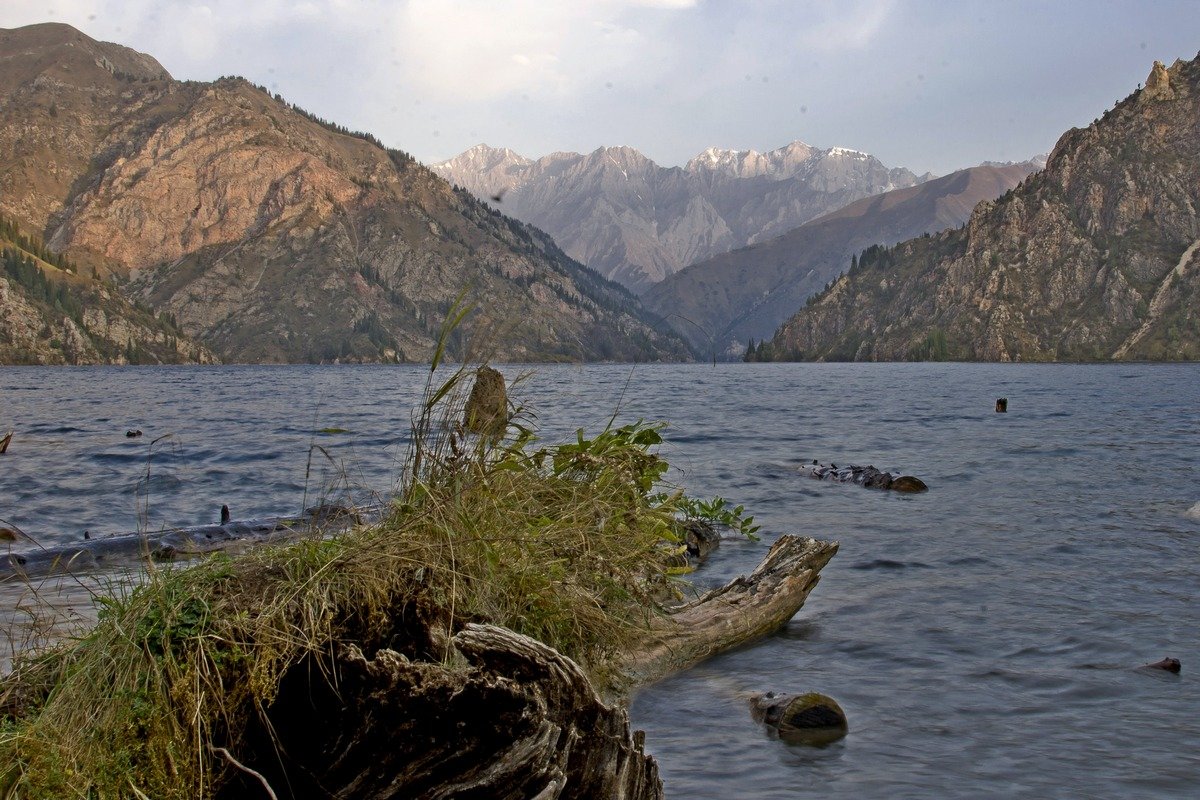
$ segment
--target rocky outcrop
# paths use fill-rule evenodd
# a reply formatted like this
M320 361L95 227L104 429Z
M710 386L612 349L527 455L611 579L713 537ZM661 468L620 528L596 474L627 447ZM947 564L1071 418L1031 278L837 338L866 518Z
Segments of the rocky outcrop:
M1174 99L1175 94L1170 85L1170 75L1162 62L1156 60L1147 79L1141 96L1142 100L1148 102Z
M99 278L80 276L77 265L51 255L40 241L24 234L7 219L0 215L0 364L55 364L213 363L217 360L209 350L186 337L168 317L154 315L149 309L136 307ZM42 258L54 258L57 265Z
M979 205L964 228L897 245L845 276L781 327L770 348L776 358L880 360L931 359L1021 361L1200 358L1200 275L1194 250L1200 231L1200 59L1154 67L1147 87L1123 100L1085 129L1071 129L1060 138L1044 170L996 201Z
M646 360L688 357L684 343L641 308L633 296L565 256L545 234L493 212L465 191L458 191L399 151L384 149L375 138L327 123L238 78L207 83L174 81L151 60L90 39L66 25L0 31L0 210L29 230L43 231L51 249L75 259L85 272L116 276L125 295L177 320L182 330L230 360L248 362L425 360L432 355L442 321L464 288L481 306L464 320L447 349L452 358L467 358L474 344L479 356L510 360Z
M975 167L910 187L866 198L805 224L781 236L689 266L645 291L642 302L666 319L701 352L727 358L741 358L750 339L765 340L812 295L824 288L830 280L845 271L859 252L870 245L889 244L963 224L977 203L994 199L1013 188L1037 168L1033 161L1016 164Z
M709 148L682 167L663 168L631 147L602 147L588 154L558 152L533 161L509 150L478 145L450 160L433 165L432 170L489 201L498 196L503 211L549 232L569 255L638 292L691 264L745 245L764 241L860 198L919 183L933 176L918 177L906 169L888 169L871 155L844 148L819 149L798 141L766 153Z

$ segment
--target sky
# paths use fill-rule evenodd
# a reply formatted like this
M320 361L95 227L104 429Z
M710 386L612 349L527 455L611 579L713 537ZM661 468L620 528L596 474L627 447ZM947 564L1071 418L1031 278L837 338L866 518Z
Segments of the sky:
M1195 0L1137 2L886 0L398 0L34 0L5 0L0 6L0 29L47 21L68 22L96 39L121 43L154 56L178 79L206 80L239 74L326 119L369 133L429 164L483 142L535 157L562 150L588 152L604 145L630 145L664 166L680 165L709 146L765 151L798 140L820 147L843 146L872 153L886 164L942 174L987 160L1019 160L1048 151L1067 128L1086 125L1144 81L1154 60L1194 59L1200 49L1200 3Z

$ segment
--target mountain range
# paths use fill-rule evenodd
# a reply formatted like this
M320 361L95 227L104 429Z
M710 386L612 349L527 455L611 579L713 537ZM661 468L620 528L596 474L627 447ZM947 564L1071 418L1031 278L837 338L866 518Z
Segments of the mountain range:
M533 160L506 149L480 144L451 159L431 166L433 171L510 214L549 233L570 256L638 292L693 263L785 233L807 221L862 198L918 184L933 177L886 166L869 154L841 147L822 149L797 141L772 151L707 149L682 167L662 167L631 147L601 147L588 154L558 152Z
M1177 60L1169 69L1156 61L1145 84L1085 128L1067 130L1053 149L1045 169L993 202L979 204L965 227L875 250L781 327L775 338L751 355L761 358L885 360L934 359L1017 361L1159 359L1200 360L1200 56L1190 61Z
M641 298L650 309L664 316L701 352L722 357L742 357L749 340L771 338L777 327L831 280L846 270L860 251L874 244L889 244L964 224L977 203L996 198L1013 188L1041 165L1031 161L1018 164L973 167L914 186L864 198L765 242L729 252L681 270L649 288Z
M0 31L0 214L77 267L81 279L174 322L180 339L192 338L224 360L253 362L426 360L433 354L441 324L461 297L474 308L451 339L452 350L463 357L469 342L481 343L492 358L513 360L686 359L685 343L641 306L631 293L569 258L541 231L502 215L446 182L401 151L385 148L373 137L329 123L240 78L223 78L214 82L175 81L154 58L118 45L96 41L64 24L42 24ZM39 259L33 265L56 286L64 278ZM20 289L2 277L9 308ZM0 343L14 336L0 325ZM76 325L87 335L88 317Z

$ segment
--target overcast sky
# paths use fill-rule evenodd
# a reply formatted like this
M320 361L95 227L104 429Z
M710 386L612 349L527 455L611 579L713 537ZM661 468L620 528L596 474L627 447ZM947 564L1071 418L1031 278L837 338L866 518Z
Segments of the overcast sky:
M328 0L289 2L283 0L5 0L0 6L0 28L47 21L67 22L97 39L119 42L155 56L176 78L206 80L229 74L243 75L322 117L368 132L428 163L449 157L480 141L535 157L557 150L589 151L601 145L632 145L663 165L679 165L708 146L764 150L798 139L820 147L843 146L871 152L886 164L942 174L986 160L1017 160L1049 150L1067 127L1085 125L1144 81L1154 60L1192 59L1200 48L1200 2L1194 0L1135 2L1002 2L871 0L725 2L721 0Z

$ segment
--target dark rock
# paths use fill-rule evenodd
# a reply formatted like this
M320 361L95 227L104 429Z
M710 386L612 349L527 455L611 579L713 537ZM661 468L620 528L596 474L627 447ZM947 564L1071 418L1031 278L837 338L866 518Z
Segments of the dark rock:
M814 460L813 464L800 467L800 473L816 479L826 479L846 483L854 483L865 487L906 492L922 492L928 489L927 485L916 477L882 471L872 466L851 466L839 468L834 464L825 467Z
M701 562L705 560L711 552L719 547L720 539L718 534L712 525L702 520L690 519L682 523L687 550L689 556Z
M900 476L893 480L890 487L893 491L908 492L923 492L928 490L928 486L918 478L911 476Z
M1181 663L1179 659L1167 657L1160 661L1150 664L1143 665L1142 669L1156 669L1178 674L1181 672Z
M754 696L750 701L751 713L755 720L763 723L781 739L789 743L822 746L844 737L848 730L848 721L844 712L835 700L818 692L798 695L768 693Z

